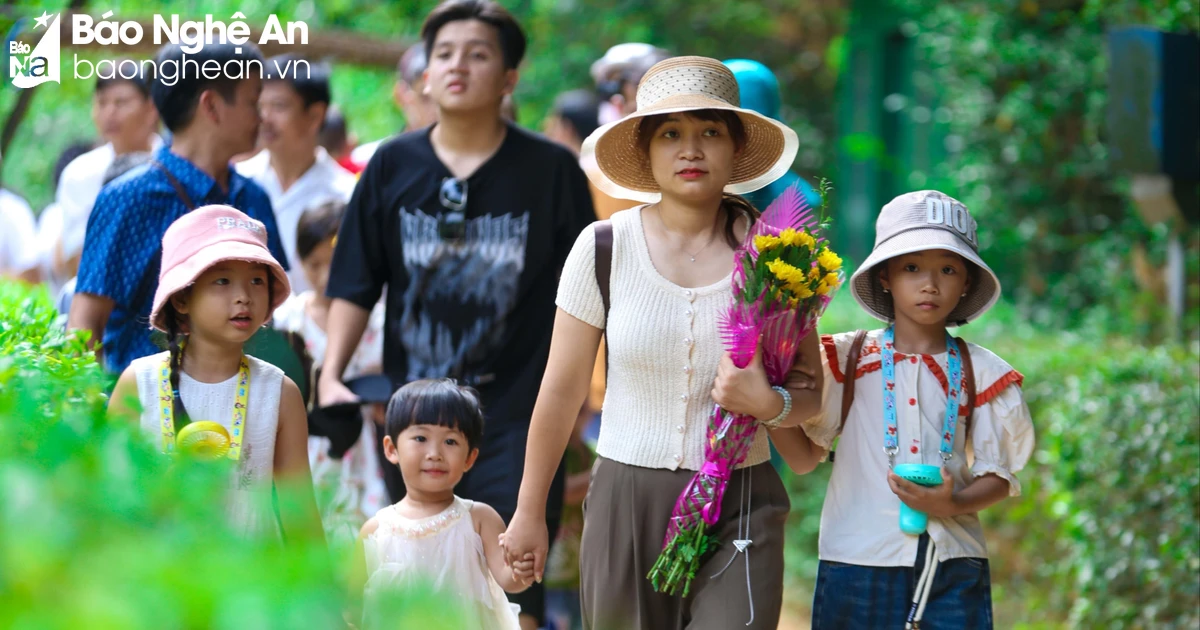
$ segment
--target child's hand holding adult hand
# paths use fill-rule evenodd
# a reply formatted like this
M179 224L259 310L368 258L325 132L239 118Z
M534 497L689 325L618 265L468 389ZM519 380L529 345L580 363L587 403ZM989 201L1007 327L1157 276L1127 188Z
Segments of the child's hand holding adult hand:
M535 570L535 562L533 554L531 553L526 555L520 560L516 561L511 564L511 569L515 578L523 584L528 586L533 583L536 577Z
M549 545L547 528L544 517L538 518L528 515L518 509L505 532L501 536L500 544L505 549L505 561L516 573L517 565L531 558L533 563L531 579L542 582L544 567Z
M939 486L926 487L904 479L893 472L888 471L888 483L892 491L900 500L911 508L925 513L931 517L940 518L946 518L958 515L960 511L954 498L954 481L947 468L943 467L941 474L942 482Z

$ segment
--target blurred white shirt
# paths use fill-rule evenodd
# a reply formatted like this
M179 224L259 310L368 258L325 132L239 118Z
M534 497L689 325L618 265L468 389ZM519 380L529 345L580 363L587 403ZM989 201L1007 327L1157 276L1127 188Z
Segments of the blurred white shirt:
M36 237L35 219L31 207L23 198L5 189L0 189L0 275L18 275L38 265L40 251Z
M330 201L348 202L358 179L332 159L324 148L318 147L316 151L316 162L290 187L284 192L276 174L270 164L270 153L266 149L246 160L235 165L238 172L251 179L265 190L271 201L283 246L287 256L290 269L289 276L293 294L299 294L310 289L303 272L297 250L298 224L302 214L307 210Z
M74 159L64 168L57 187L55 202L59 207L61 214L63 258L68 259L82 251L88 220L96 199L104 183L105 175L116 157L112 143L107 143ZM161 139L156 133L151 140L151 151L156 150L163 144Z

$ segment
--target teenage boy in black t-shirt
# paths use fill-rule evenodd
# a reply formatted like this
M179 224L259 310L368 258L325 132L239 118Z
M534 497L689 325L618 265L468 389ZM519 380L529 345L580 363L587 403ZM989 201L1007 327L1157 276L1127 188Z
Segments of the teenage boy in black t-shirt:
M339 380L364 330L370 309L387 286L384 368L396 385L428 377L452 377L479 390L488 419L478 462L455 490L460 496L489 503L507 520L512 517L520 484L529 422L548 356L559 274L577 234L595 219L586 178L569 151L501 119L500 102L515 87L526 41L520 27L507 11L490 0L452 0L434 9L421 30L429 61L423 83L438 108L438 122L431 128L410 132L385 142L370 160L351 199L336 247L327 292L333 299L328 322L328 346L319 391L322 406L355 399ZM541 623L544 596L540 584L513 599L522 605L524 624ZM548 511L551 531L556 529L562 495L561 467Z

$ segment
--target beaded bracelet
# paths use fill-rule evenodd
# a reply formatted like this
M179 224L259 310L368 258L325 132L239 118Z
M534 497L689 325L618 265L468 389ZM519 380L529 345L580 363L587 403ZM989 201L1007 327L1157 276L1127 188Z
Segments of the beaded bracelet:
M786 389L780 386L773 386L772 390L778 393L782 396L784 404L783 408L779 415L769 420L764 421L760 421L761 424L770 429L778 428L791 412L792 406L792 398L790 392Z

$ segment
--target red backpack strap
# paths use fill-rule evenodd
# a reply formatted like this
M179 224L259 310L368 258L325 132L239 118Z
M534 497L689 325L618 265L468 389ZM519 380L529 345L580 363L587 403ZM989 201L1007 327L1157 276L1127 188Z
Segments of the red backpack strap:
M955 337L960 351L963 373L963 389L965 390L967 409L967 416L964 422L965 435L969 436L973 414L976 402L976 384L972 361L967 343L960 337Z
M593 224L595 243L595 276L602 300L606 327L610 308L610 292L613 246L613 229L611 221L605 220ZM605 375L607 380L608 364L608 355L606 350L605 357Z
M863 344L867 335L867 330L858 330L854 336L844 368L841 419L839 426L839 432L845 425L853 402L857 372L857 368Z

